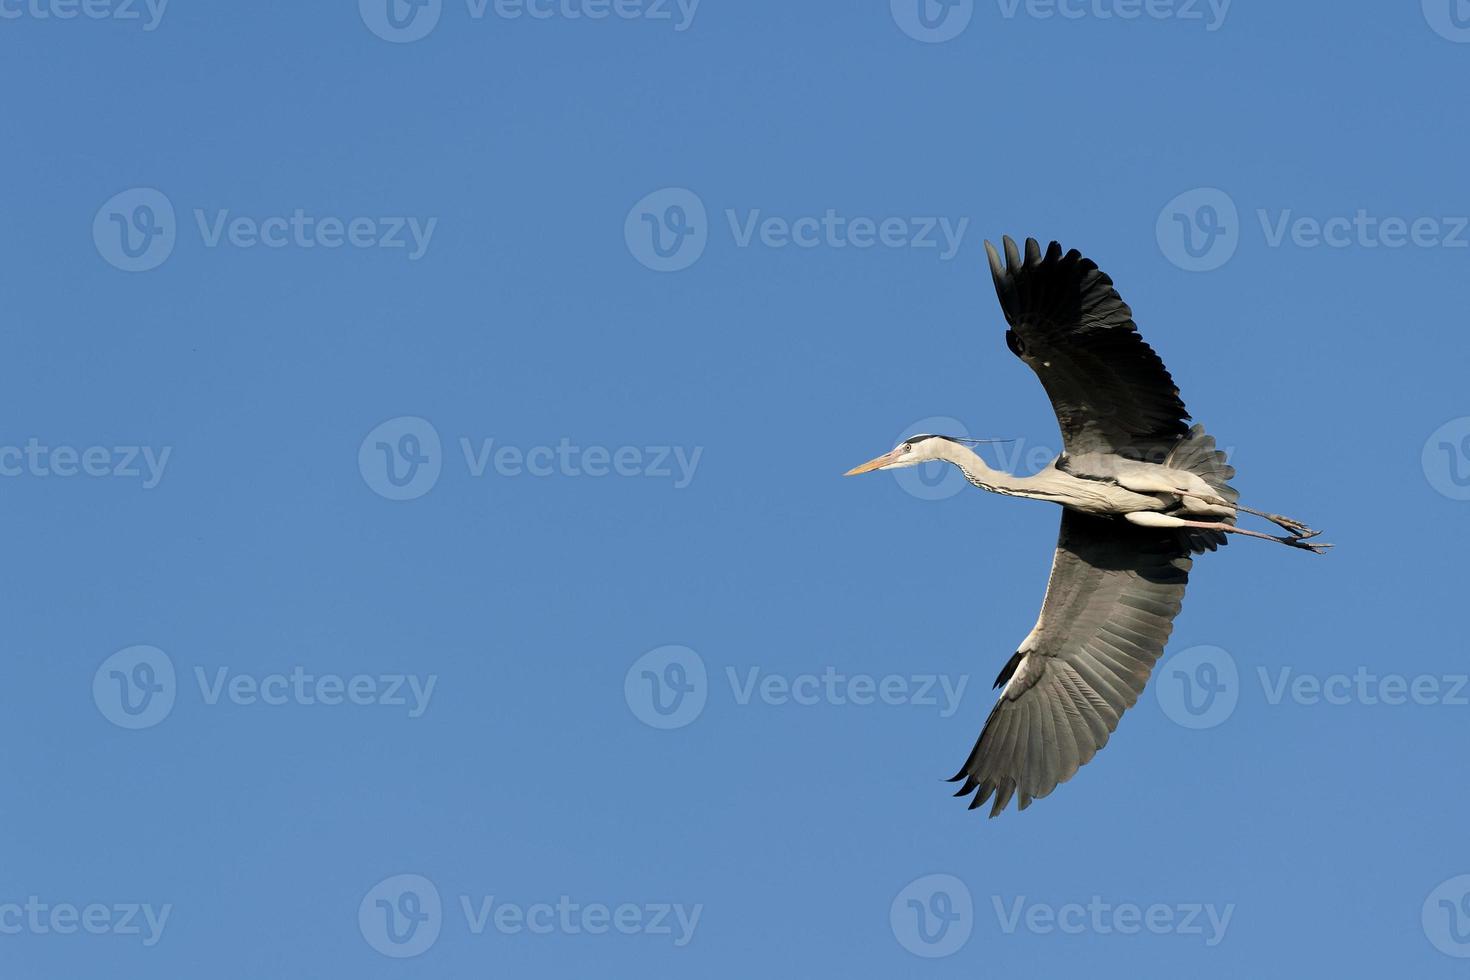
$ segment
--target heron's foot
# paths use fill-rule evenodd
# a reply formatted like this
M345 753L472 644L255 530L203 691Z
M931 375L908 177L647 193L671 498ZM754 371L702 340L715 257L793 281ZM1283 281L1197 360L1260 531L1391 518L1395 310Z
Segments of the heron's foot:
M1328 543L1314 543L1305 539L1321 533L1313 530L1309 535L1304 535L1277 539L1291 546L1310 551L1315 554L1324 554L1335 545Z
M1268 519L1285 529L1294 537L1300 539L1309 539L1319 535L1323 532L1311 528L1306 524L1284 516L1272 514L1267 516Z
M1235 504L1236 509L1242 512L1254 515L1276 524L1288 532L1293 538L1306 539L1315 537L1322 532L1313 529L1304 523L1279 514L1261 511L1243 505Z

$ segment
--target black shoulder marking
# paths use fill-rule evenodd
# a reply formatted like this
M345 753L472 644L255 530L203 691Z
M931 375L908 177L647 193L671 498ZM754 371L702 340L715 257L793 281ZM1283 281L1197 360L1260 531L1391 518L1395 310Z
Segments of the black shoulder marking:
M1025 348L1024 344L1018 335L1012 330L1008 329L1005 335L1006 343L1011 352L1018 357L1023 357L1025 353Z
M1018 651L1011 657L1002 669L995 682L992 688L998 688L1007 683L1014 674L1024 656L1022 652Z

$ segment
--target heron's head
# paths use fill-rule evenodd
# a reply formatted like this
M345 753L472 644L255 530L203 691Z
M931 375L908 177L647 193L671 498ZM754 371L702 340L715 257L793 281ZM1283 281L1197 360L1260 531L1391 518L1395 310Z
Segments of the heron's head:
M889 452L847 471L843 476L851 476L878 470L888 470L914 466L930 461L948 458L947 453L954 445L961 444L967 440L940 435L920 434L905 440Z

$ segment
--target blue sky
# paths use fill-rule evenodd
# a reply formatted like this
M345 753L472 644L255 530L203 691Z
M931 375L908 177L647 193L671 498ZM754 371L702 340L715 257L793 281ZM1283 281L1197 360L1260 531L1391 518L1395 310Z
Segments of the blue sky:
M1462 976L1470 940L1463 750L1470 703L1461 612L1470 455L1465 304L1470 7L1460 0L1388 5L1100 0L823 4L566 0L208 4L0 0L0 81L7 92L0 206L0 492L7 531L5 676L0 701L0 972L9 977L640 975L914 976L1379 973ZM1035 621L1058 523L1051 506L988 496L931 473L838 477L922 426L1019 441L989 449L991 461L1032 470L1059 448L1054 419L1034 376L1006 351L981 242L1009 232L1079 247L1111 273L1196 414L1234 455L1245 501L1309 520L1340 547L1326 559L1247 541L1200 560L1164 664L1103 753L1051 797L990 822L947 795L991 702L990 681Z

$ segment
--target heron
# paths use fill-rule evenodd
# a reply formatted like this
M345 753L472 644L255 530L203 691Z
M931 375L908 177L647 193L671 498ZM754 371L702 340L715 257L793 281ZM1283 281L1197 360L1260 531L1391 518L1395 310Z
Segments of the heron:
M1178 389L1158 354L1141 338L1129 307L1095 262L1052 241L1044 253L1034 238L1021 250L1009 236L1003 238L1004 259L987 240L989 266L1007 327L1006 345L1039 376L1061 428L1062 453L1034 475L1022 476L990 468L973 448L982 440L919 434L843 475L898 469L937 460L957 467L969 483L988 492L1060 504L1063 517L1048 584L1037 623L1002 668L994 686L1001 690L971 753L951 782L964 781L954 796L970 796L970 810L991 802L992 819L1016 798L1021 811L1069 779L1106 744L1124 712L1136 703L1171 634L1195 555L1226 545L1229 535L1247 536L1322 555L1331 546L1313 541L1320 532L1284 515L1245 507L1230 482L1236 471L1202 426L1192 425ZM1280 536L1235 526L1241 513L1259 517L1287 532Z

